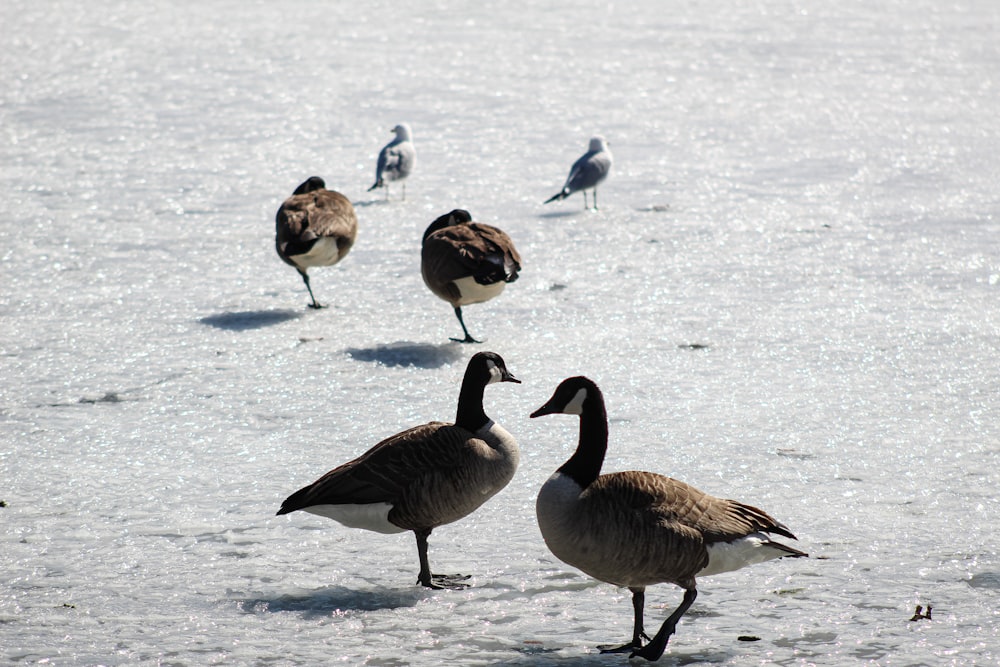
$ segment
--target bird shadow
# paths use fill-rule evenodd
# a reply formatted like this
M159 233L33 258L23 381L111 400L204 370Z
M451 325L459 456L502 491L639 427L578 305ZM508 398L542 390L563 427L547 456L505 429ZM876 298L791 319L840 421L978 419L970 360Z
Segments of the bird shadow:
M361 201L357 201L351 203L355 208L359 207L378 206L383 205L387 205L391 203L391 201L384 198L377 198Z
M575 210L566 210L546 212L537 214L539 218L548 219L564 218L576 216L586 211L586 209L579 209Z
M199 321L203 324L217 328L233 331L243 331L271 326L292 320L300 318L303 313L285 309L279 310L228 312L203 317Z
M463 345L455 342L437 345L422 343L398 342L366 348L347 348L346 353L354 359L359 361L379 363L386 366L395 367L403 367L408 366L428 369L441 367L461 360L463 356Z
M271 597L244 598L237 600L238 606L244 613L253 614L289 612L297 613L306 619L325 617L337 614L386 610L414 607L425 597L424 589L400 590L385 589L377 590L354 590L339 586L335 586L316 590L302 594L284 594Z
M533 645L526 644L513 650L518 656L489 662L490 667L533 667L548 666L557 667L567 665L602 665L606 667L613 655L600 653L595 650L584 653L577 653L572 645L560 649L550 646L544 646L540 643ZM697 664L721 664L730 659L731 655L721 650L710 653L700 651L687 654L683 652L672 652L669 646L657 665L682 667L681 666Z

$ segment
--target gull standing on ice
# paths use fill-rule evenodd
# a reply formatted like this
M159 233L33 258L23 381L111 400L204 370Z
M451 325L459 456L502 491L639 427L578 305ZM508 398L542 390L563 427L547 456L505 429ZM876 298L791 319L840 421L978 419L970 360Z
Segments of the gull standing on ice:
M396 136L392 141L382 148L378 157L375 183L368 190L369 192L382 187L386 187L386 201L389 197L389 182L396 181L404 181L411 173L416 161L416 155L410 128L407 124L401 123L392 129ZM402 199L405 200L405 182L402 182Z
M550 399L530 417L561 413L579 415L579 438L576 452L543 484L536 501L537 520L545 543L556 557L601 581L628 588L632 594L634 624L632 640L619 647L600 647L603 652L625 652L654 661L661 657L678 622L697 597L696 577L716 574L777 558L807 556L804 552L771 539L771 533L795 540L788 528L760 509L736 501L713 497L681 481L650 472L634 471L600 474L607 448L608 426L604 399L596 384L584 376L564 379ZM672 583L684 589L683 601L645 646L643 622L645 587L659 583Z
M596 136L590 139L589 150L573 164L562 190L543 203L565 199L577 191L582 191L587 209L587 189L593 189L594 195L594 202L593 209L597 211L597 185L605 180L613 164L612 156L605 139L601 136Z
M501 293L507 283L517 280L521 265L521 259L511 239L505 232L488 224L473 222L468 210L456 209L432 222L423 235L421 256L421 271L424 282L435 295L451 304L465 334L465 339L451 338L455 342L478 343L469 333L463 320L462 306L488 301Z
M420 568L417 583L432 589L459 589L467 587L468 575L440 575L431 573L427 553L429 536L433 528L459 520L474 511L506 486L515 474L519 461L519 447L514 437L486 415L483 406L484 388L495 382L521 383L508 370L503 359L494 352L478 352L468 363L459 394L455 423L432 422L409 429L383 440L361 456L336 468L286 499L277 513L281 515L300 510L335 520L346 526L388 534L413 531L416 537Z
M327 190L323 179L314 175L299 186L290 197L283 202L276 214L276 250L282 260L296 269L302 277L312 300L310 307L316 309L324 307L314 297L307 272L310 267L330 266L340 261L350 250L356 240L357 230L357 218L351 202L339 192Z

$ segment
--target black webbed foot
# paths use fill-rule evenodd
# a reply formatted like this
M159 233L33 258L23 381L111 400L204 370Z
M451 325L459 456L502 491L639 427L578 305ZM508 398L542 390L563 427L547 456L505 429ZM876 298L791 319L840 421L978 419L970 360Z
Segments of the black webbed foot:
M598 645L597 647L602 654L611 654L628 653L642 648L641 640L639 643L633 640L619 646L617 646L610 644ZM640 636L647 641L651 639L644 633Z
M418 580L417 583L433 590L462 590L468 588L471 584L465 583L461 583L470 579L472 575L455 574L451 575L431 574L428 581Z

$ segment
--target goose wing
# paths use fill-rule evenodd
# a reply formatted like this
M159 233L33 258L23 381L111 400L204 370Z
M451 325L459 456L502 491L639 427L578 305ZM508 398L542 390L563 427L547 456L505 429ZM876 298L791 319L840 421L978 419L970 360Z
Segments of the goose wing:
M283 202L276 215L276 243L279 254L284 258L307 253L319 238L329 237L335 239L341 256L352 246L357 232L357 219L350 201L340 193L324 189L291 196Z
M312 484L301 489L287 498L277 514L284 514L315 505L335 504L396 503L427 478L447 476L469 465L471 460L483 455L484 450L489 450L487 444L465 429L442 422L431 422L402 432L380 442L363 455L332 470Z
M759 508L732 500L714 497L684 482L654 473L631 471L600 476L598 482L632 510L655 517L657 523L684 533L696 533L707 544L737 539L755 532L773 533L796 539L786 527Z
M422 251L422 262L425 275L433 276L436 280L445 283L472 275L480 284L491 284L502 281L511 282L516 280L521 267L521 259L510 237L500 229L483 223L468 223L448 226L433 233L424 240Z

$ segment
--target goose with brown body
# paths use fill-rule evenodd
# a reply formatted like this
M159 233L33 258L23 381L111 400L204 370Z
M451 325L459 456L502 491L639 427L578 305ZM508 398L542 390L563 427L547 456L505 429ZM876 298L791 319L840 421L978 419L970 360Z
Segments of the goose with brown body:
M519 382L508 370L502 358L493 352L479 352L470 359L460 390L455 423L432 422L406 430L379 443L359 457L336 468L287 498L276 514L280 515L300 510L333 519L346 526L384 533L413 532L416 537L420 569L417 582L428 588L464 588L468 576L431 574L428 557L428 538L434 528L456 521L470 514L507 485L515 473L519 460L519 447L514 437L486 415L483 406L484 387L495 382Z
M344 258L354 244L357 234L357 218L351 202L341 193L327 189L324 180L315 175L297 187L293 195L283 202L276 214L276 250L282 260L296 269L302 277L312 300L310 307L316 309L325 307L316 300L311 287L308 272L310 267L331 266Z
M596 384L583 376L563 380L550 400L530 417L560 413L580 416L579 444L575 452L543 485L536 502L538 524L546 544L556 557L601 581L629 588L633 597L634 624L632 640L616 648L601 647L604 652L625 652L654 661L661 657L678 622L697 597L696 577L722 573L776 558L807 556L804 552L771 539L770 534L796 539L792 532L761 509L739 502L713 497L681 481L650 472L635 471L600 474L607 447L608 429L604 399ZM646 586L668 582L685 589L682 603L664 622L655 636L644 646L643 609Z
M521 259L510 237L497 227L473 221L468 211L457 209L436 219L425 231L422 242L421 271L424 282L435 295L451 304L465 335L464 339L452 338L456 342L480 342L471 336L464 322L461 306L485 302L499 295L507 284L517 280L521 266Z

